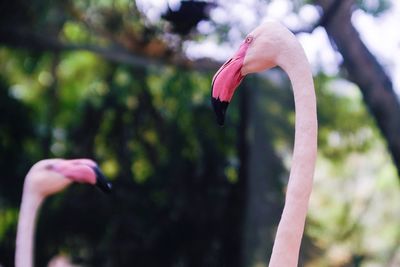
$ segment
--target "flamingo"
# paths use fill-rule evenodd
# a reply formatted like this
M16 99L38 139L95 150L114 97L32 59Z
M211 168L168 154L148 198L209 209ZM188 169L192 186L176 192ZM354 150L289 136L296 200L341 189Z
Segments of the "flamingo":
M244 77L248 74L263 71L278 66L286 72L292 84L295 104L295 137L291 169L286 194L285 203L275 238L269 265L271 267L295 267L298 263L299 252L307 213L309 199L312 189L317 149L317 128L316 99L311 69L303 49L294 35L284 26L277 22L268 21L255 28L245 39L238 50L217 72L213 77L211 102L216 115L218 124L223 125L227 108L236 89Z
M16 244L15 263L15 267L32 267L34 259L33 255L34 245L34 232L36 221L36 216L39 209L45 198L62 190L69 186L72 182L85 183L96 185L105 192L110 192L111 188L111 183L107 182L105 176L103 175L95 162L89 159L75 159L71 160L59 159L46 159L40 161L33 165L26 176L24 183L22 199L19 216Z

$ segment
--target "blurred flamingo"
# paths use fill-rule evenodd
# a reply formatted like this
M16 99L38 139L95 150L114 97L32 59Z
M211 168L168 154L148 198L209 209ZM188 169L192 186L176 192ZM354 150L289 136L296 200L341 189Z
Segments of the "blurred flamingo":
M58 159L46 159L38 162L30 169L25 179L19 217L17 233L15 261L15 267L32 267L34 260L33 254L34 248L34 232L36 221L36 216L37 212L45 198L62 190L69 186L72 182L85 183L96 185L105 192L110 192L111 188L111 184L106 181L105 177L101 172L94 161L87 159L76 159L72 160Z
M291 82L293 89L296 116L295 121L295 137L292 163L283 212L278 227L269 265L271 267L297 267L301 241L304 229L309 199L312 190L313 176L315 166L317 147L317 127L316 100L311 70L303 49L293 34L284 26L276 22L266 22L253 30L246 38L238 50L218 71L214 76L212 83L212 95L211 99L214 110L217 116L217 120L220 125L224 124L226 109L236 89L246 74L262 71L277 66L281 67L287 74Z

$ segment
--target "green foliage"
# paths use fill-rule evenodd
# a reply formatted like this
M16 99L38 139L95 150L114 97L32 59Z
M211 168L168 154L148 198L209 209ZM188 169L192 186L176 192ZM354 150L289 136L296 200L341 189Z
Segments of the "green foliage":
M12 97L8 83L0 76L0 167L1 171L0 202L0 257L3 261L11 263L13 258L17 213L17 206L21 196L23 177L31 164L35 161L37 155L34 148L37 147L34 136L34 130L32 122L32 117L30 116L31 110L20 101ZM26 153L21 153L24 149Z
M374 143L373 137L378 134L374 124L363 103L360 94L354 86L346 81L328 77L322 74L316 77L315 82L318 98L319 143L320 149L324 156L328 158L333 162L340 164L347 159L347 155L351 152L357 152L362 153L368 151Z
M392 4L392 1L388 0L359 0L355 1L357 2L359 8L364 11L375 16L377 16L390 8Z
M331 78L320 73L315 80L318 94L319 126L319 151L320 155L317 165L313 194L310 205L310 213L307 233L319 247L321 256L315 259L315 266L323 266L327 265L340 266L356 263L356 259L362 262L387 265L387 255L397 245L399 233L397 219L400 206L385 203L398 203L398 181L395 168L386 150L385 145L374 123L364 106L357 88L345 81Z
M50 256L62 251L72 255L82 255L84 262L96 266L107 255L107 262L123 266L133 259L153 262L176 261L175 254L167 254L158 248L167 247L167 232L178 234L187 227L187 238L192 234L189 229L197 224L197 213L190 212L195 207L204 214L207 210L216 215L206 220L218 221L225 190L230 186L224 176L225 162L224 149L235 141L224 138L216 125L208 103L208 93L209 76L179 71L175 69L150 71L109 64L88 53L66 53L57 58L45 54L36 59L37 63L26 72L22 67L26 58L18 56L18 52L2 49L2 55L7 66L3 67L11 87L3 86L3 111L2 143L8 148L7 158L13 162L3 166L4 173L11 173L10 177L19 176L19 184L12 187L19 193L2 192L1 197L15 210L18 204L24 172L17 172L16 164L28 165L46 155L61 157L87 156L96 158L115 182L115 196L110 199L103 198L89 188L76 187L64 194L57 196L45 206L39 223L38 238L44 246L37 247L37 258L40 265L48 260ZM7 245L14 235L5 235L15 230L15 218L9 221L9 206L2 206L1 216L7 219L1 226L3 239L1 245ZM113 243L143 247L121 255L116 250L126 250L125 246L115 246L115 253L108 246ZM180 246L194 237L178 241L169 248L186 253ZM34 155L30 154L30 136L34 141ZM48 94L54 82L58 87L54 94ZM217 232L215 228L206 240L216 238ZM199 245L199 251L206 251L207 247L205 243ZM10 250L4 259L10 263L12 258ZM52 76L52 64L56 64L56 77ZM31 112L17 112L23 108L31 108ZM17 87L25 88L21 93L14 93ZM6 180L2 180L2 189L7 187ZM48 101L55 101L56 107L50 106ZM138 213L139 217L129 217L133 213ZM23 156L19 158L12 158L13 154ZM181 225L182 220L187 221L187 226ZM106 226L107 232L105 236L99 235L105 231ZM100 218L103 224L96 223ZM13 132L7 133L9 127Z
M108 198L89 186L75 185L65 192L50 198L44 206L38 224L36 255L38 266L45 266L51 257L61 253L86 266L224 266L233 257L230 248L241 242L241 226L246 189L249 162L247 149L250 145L266 147L265 161L250 165L267 166L268 199L280 205L283 198L284 166L291 154L294 130L294 111L293 98L288 82L265 80L259 77L248 77L230 106L227 127L217 127L209 102L211 74L169 66L136 67L110 62L93 53L82 51L50 51L41 48L30 52L21 49L0 47L0 214L0 262L12 267L17 214L24 176L34 162L47 157L94 157L114 184L114 193ZM380 225L366 209L378 210L383 219L394 217L387 209L380 209L374 202L388 203L388 199L398 203L394 171L375 126L354 87L348 83L320 73L315 79L318 101L319 139L319 161L317 165L316 186L307 232L315 247L325 251L328 259L335 246L350 248L355 254L388 252L400 234L395 225L387 223L379 233L388 242L370 250L363 239ZM62 41L79 45L111 45L117 39L141 47L159 33L146 25L131 0L104 0L95 3L91 1L34 1L28 5L20 1L10 3L8 7L0 10L0 23L47 34ZM380 190L372 198L354 193L355 185L364 186L363 180ZM218 38L225 40L230 27L220 26ZM278 220L278 207L271 207L271 225ZM256 92L257 97L253 104L242 100L246 96ZM380 12L387 1L379 1L380 5L371 12ZM252 121L244 115L250 113L259 116ZM321 266L330 264L327 259ZM366 164L369 159L375 164Z
M240 156L237 147L238 136L234 127L242 119L237 97L230 107L229 119L232 126L221 129L217 127L209 103L210 75L172 68L146 69L112 64L86 52L64 53L57 56L45 53L39 56L3 48L0 52L4 64L1 70L4 75L2 89L2 141L3 169L10 179L2 180L0 217L2 217L0 246L2 259L11 264L13 251L10 245L14 238L16 215L24 173L33 162L47 156L96 158L105 172L114 182L115 193L109 199L88 187L74 186L65 193L54 197L44 206L38 229L38 241L41 245L36 251L38 263L43 265L52 256L61 252L73 256L75 261L94 266L112 265L125 266L133 263L157 266L166 262L172 265L186 258L191 261L219 263L224 261L220 248L209 245L213 242L223 246L222 226L229 193L240 181ZM351 86L321 74L315 80L318 98L320 154L339 167L346 162L350 153L366 153L374 147L373 139L377 134L372 122L362 104L360 97ZM277 153L284 157L292 147L294 123L293 97L288 84L280 85L288 89L282 90L263 80L252 78L247 85L253 89L262 88L261 112L266 115L264 126ZM323 236L324 242L344 241L361 235L362 227L354 222L348 200L343 203L326 198L323 213L312 213L312 224L308 231L311 237ZM393 184L385 178L390 170L382 170L382 179L378 180L381 188ZM192 255L188 248L195 249L199 252ZM191 240L201 240L194 245ZM55 83L57 89L51 93ZM276 180L274 187L280 188ZM52 100L56 105L48 105Z

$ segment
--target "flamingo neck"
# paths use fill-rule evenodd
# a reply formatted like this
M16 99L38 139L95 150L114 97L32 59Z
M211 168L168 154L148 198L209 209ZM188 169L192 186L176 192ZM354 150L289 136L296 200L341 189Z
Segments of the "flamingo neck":
M295 104L295 137L291 171L287 188L285 203L281 219L278 227L269 265L271 267L296 267L298 263L299 252L303 235L309 200L312 188L317 149L317 126L316 99L313 82L312 75L308 61L300 44L296 44L293 48L293 51L288 50L287 57L283 57L279 66L287 73L292 84Z
M24 190L20 209L18 225L17 234L16 244L15 265L17 267L32 267L34 260L33 254L34 246L34 233L36 222L37 212L41 205L43 201L43 197L37 194L31 192L24 187Z

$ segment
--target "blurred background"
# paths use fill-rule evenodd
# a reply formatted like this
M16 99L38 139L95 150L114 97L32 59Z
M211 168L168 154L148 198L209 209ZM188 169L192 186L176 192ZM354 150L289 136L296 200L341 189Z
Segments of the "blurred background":
M400 189L399 185L400 155L400 3L393 0L323 0L307 1L265 0L211 1L147 0L62 0L17 0L0 2L0 266L13 266L16 227L24 177L31 166L40 159L52 157L86 157L96 159L115 187L110 197L89 186L75 185L63 193L50 197L43 206L38 221L35 253L37 266L46 266L50 260L61 256L77 266L255 266L266 266L270 255L276 228L284 202L284 193L290 168L294 134L294 108L292 91L286 74L276 69L246 77L230 106L225 127L218 127L210 103L210 87L212 76L221 64L236 50L247 33L266 19L277 19L294 31L301 42L312 65L318 102L319 132L319 148L314 185L300 257L300 266L316 267L321 266L346 267L400 266Z

